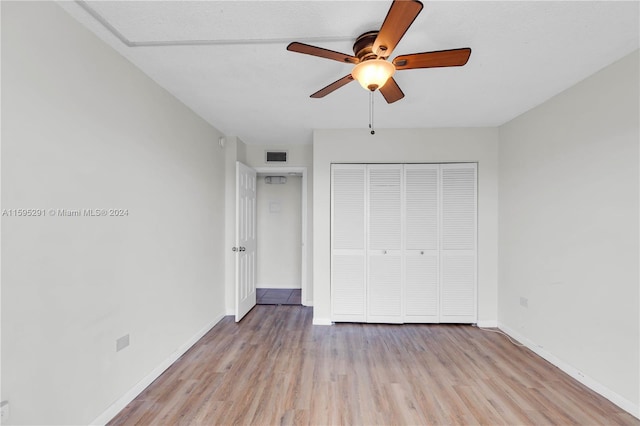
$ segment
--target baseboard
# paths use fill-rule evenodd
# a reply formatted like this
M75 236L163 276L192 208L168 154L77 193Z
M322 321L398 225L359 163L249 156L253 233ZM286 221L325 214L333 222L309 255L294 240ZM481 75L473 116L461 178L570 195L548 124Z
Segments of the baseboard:
M178 359L219 322L224 318L224 315L220 315L200 330L151 372L110 406L89 425L105 425L121 411Z
M523 344L529 349L566 373L570 376L618 406L632 415L640 419L640 405L632 402L623 397L589 376L558 358L553 354L542 348L529 339L502 323L498 321L498 328L508 334L509 336Z
M318 318L314 317L313 320L312 324L315 325L332 325L332 321L328 318Z
M302 304L304 305L302 306L313 307L313 300L308 300Z
M477 322L477 326L483 328L497 328L498 326L498 321L496 320L480 320Z

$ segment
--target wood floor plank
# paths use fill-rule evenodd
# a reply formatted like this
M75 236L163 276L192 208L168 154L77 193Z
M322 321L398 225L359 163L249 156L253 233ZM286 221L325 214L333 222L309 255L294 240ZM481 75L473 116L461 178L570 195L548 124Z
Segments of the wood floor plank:
M504 336L461 325L407 325L339 324L329 327L312 325L312 308L298 306L263 306L255 307L239 324L227 316L111 421L109 425L325 425L478 424L503 425L575 424L640 425L640 421L568 376L527 349L512 345Z

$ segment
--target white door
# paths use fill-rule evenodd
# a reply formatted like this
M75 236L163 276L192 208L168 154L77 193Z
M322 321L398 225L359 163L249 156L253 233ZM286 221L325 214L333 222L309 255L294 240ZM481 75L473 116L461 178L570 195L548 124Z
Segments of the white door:
M439 323L439 223L440 219L439 198L439 164L406 164L404 168L405 190L405 212L404 231L405 235L404 250L405 267L404 322L431 323Z
M368 240L367 260L368 264L367 299L367 322L396 323L402 323L403 279L402 254L402 210L403 206L402 193L402 165L398 164L367 165L368 195L368 230L367 234Z
M331 174L331 290L332 321L341 321L366 322L366 278L365 237L366 233L365 222L365 199L366 165L332 165Z
M235 264L236 270L235 321L239 322L256 304L256 171L237 161L236 174L236 243L234 249L236 253L236 260Z
M440 322L455 323L475 323L477 319L477 291L476 278L477 240L477 180L476 164L442 164L441 169L441 216L441 267Z

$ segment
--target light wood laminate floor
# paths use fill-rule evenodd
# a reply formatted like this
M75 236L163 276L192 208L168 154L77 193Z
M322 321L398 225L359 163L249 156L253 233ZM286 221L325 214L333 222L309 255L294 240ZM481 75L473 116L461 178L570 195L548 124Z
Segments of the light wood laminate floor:
M332 326L312 326L312 308L300 306L265 306L257 306L238 324L227 316L119 414L111 421L110 425L239 424L265 425L290 424L335 425L340 424L374 425L473 424L495 425L552 424L606 425L612 424L640 425L640 421L588 389L527 349L514 346L503 336L469 326L451 325L399 325L339 324Z

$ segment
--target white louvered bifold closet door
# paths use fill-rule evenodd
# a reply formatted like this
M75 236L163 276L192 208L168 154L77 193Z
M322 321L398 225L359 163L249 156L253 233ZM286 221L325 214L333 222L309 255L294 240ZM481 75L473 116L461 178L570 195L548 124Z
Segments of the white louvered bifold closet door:
M331 188L332 197L331 204L332 215L331 226L332 255L331 260L331 291L332 321L343 321L366 322L366 288L365 223L366 165L332 165Z
M442 232L441 239L441 269L440 322L455 323L475 323L477 319L476 298L477 217L477 169L476 164L442 164L441 169L441 180L442 184L441 197Z
M331 180L331 281L332 321L341 322L414 323L476 323L477 317L477 164L405 164L333 165Z
M414 164L404 166L405 198L405 236L404 255L405 263L404 322L432 323L439 322L439 164Z
M368 165L368 210L368 243L367 322L398 323L402 322L402 280L403 276L402 259L402 165L395 164L391 165Z

